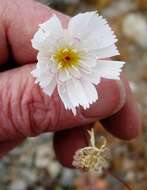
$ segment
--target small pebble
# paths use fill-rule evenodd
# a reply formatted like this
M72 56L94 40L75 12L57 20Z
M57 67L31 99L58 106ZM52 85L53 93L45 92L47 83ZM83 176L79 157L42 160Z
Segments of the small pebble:
M21 180L22 179L18 179L14 181L10 184L9 189L10 190L26 190L27 189L27 185L26 185L25 181Z
M146 17L144 17L140 14L135 13L131 13L127 15L124 19L122 25L122 29L125 36L137 43L140 47L145 48L147 48L147 22L145 18Z

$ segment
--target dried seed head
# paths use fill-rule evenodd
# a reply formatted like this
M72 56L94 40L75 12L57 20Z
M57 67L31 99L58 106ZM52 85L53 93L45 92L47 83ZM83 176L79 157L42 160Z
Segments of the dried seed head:
M99 175L102 174L103 169L107 167L108 167L108 163L107 159L109 158L109 150L106 146L106 138L103 137L103 141L99 147L96 147L95 142L94 132L93 129L89 132L90 136L90 146L80 149L76 151L74 156L73 159L73 163L72 163L76 168L83 169L85 171L89 172L94 171L98 173Z

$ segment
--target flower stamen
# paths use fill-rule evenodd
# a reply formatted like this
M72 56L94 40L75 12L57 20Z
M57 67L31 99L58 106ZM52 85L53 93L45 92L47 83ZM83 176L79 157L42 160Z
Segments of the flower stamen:
M59 66L60 64L60 68L65 69L67 69L73 66L77 66L80 59L80 56L77 50L73 48L61 48L57 50L54 56L54 59Z

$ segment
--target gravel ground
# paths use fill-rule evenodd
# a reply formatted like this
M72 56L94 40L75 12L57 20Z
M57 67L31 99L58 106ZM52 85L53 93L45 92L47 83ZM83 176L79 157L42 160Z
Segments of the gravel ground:
M119 177L124 180L131 186L133 190L146 190L147 188L147 141L147 60L147 0L91 0L51 0L53 1L41 0L45 3L56 9L61 11L69 15L73 15L81 11L92 10L96 9L108 19L112 27L118 36L119 40L118 44L121 54L117 59L124 60L126 61L125 72L129 80L140 110L142 121L143 130L139 137L131 142L121 141L109 136L108 137L112 154L110 165L111 173L100 178L90 175L82 174L77 171L64 168L56 161L52 147L52 134L46 134L36 138L31 138L21 146L9 153L0 163L0 190L74 190L121 190L125 190L125 187L111 175ZM103 129L98 128L98 133L108 135Z

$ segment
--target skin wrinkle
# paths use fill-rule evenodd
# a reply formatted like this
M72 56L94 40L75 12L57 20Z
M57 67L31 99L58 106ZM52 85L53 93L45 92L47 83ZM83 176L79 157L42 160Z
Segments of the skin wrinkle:
M23 116L24 110L22 104L23 100L22 102L23 98L23 96L25 91L26 85L25 86L23 89L24 90L20 92L19 96L18 107L17 105L18 109L19 114L20 112L20 124L21 122L22 120L23 122L22 123L26 124L24 123L26 122L24 117ZM26 135L25 134L25 136L26 136Z
M9 107L7 108L9 111L9 115L6 117L10 119L11 126L12 130L13 128L16 130L14 130L16 134L13 136L19 136L24 138L24 136L25 136L21 127L24 123L23 117L21 117L20 107L19 105L21 101L21 92L22 92L21 87L22 87L21 85L23 84L21 78L16 74L18 74L15 70L11 71L13 73L10 73L10 79L11 80L7 81L7 85L9 82L9 86L10 86L6 92L6 93L9 92L10 94L9 103ZM17 80L20 82L16 82L16 81L15 77L18 76ZM20 93L16 93L19 91Z
M13 119L12 103L11 97L11 95L8 102L8 108L7 106L8 114L6 117L7 118L9 118L10 125L11 129L12 127L13 129L16 134L12 136L14 137L13 138L16 136L19 140L19 138L24 138L24 136L21 130L18 130L17 125L16 127L15 120L16 122L15 118Z
M10 84L11 88L9 90L11 93L10 109L10 113L8 117L9 119L10 117L12 128L13 128L17 129L15 131L16 134L14 135L17 136L17 132L19 132L23 138L24 136L25 138L25 134L24 131L26 130L22 130L22 126L24 125L24 122L21 111L20 110L20 105L22 93L23 92L22 89L24 86L23 87L23 82L20 76L19 74L18 76L18 72L15 69L10 72L12 72L10 75L11 77L11 74L12 74L13 77L12 78L10 77L11 78L12 82L12 84L10 81ZM16 75L17 77L17 82L16 79ZM18 93L19 92L21 93Z
M55 128L58 122L58 117L57 119L59 108L59 104L56 98L51 97L50 99L47 95L46 95L42 93L42 89L37 85L34 85L34 80L32 80L32 77L30 77L32 81L28 83L30 84L25 93L25 97L22 104L26 106L27 117L29 117L29 124L27 127L29 131L28 136L34 136L41 133L42 132L51 131L55 130Z
M22 125L22 129L20 130L22 130L25 137L29 136L30 132L31 134L30 125L30 116L28 112L28 106L26 102L25 103L25 98L27 94L27 90L28 86L27 84L29 84L29 78L27 77L25 78L25 76L22 76L22 79L24 78L25 80L22 80L22 81L22 85L21 90L17 90L19 91L17 92L21 91L20 92L21 95L18 94L17 96L19 96L18 107L18 108L20 111L20 122L23 121L21 125ZM14 116L15 118L15 115Z
M34 123L36 123L36 131L37 129L38 122L36 122L35 121L32 116L35 112L38 107L35 109L36 108L31 109L32 106L33 108L33 103L37 101L33 98L32 94L33 88L33 82L31 77L29 76L28 76L24 82L23 87L24 85L22 92L21 91L22 95L22 99L20 100L20 104L22 115L23 120L24 120L23 130L25 133L26 138L28 136L34 136L35 132L34 125ZM35 93L39 98L39 94L36 91L35 89ZM30 74L30 69L27 71L28 75ZM31 85L26 85L29 84ZM23 78L25 78L24 76ZM36 118L37 120L37 117Z
M0 137L1 141L2 141L6 134L7 137L8 129L7 128L3 126L5 122L5 118L7 117L7 112L4 110L8 110L6 109L7 107L8 97L8 93L7 96L1 96L4 95L5 94L5 90L4 92L2 87L4 86L4 82L3 85L0 85L1 88L0 89L1 97L0 95L0 101L1 109L0 116L1 126L0 131L1 139ZM3 106L4 98L6 98L5 102L5 106ZM3 91L3 94L2 93ZM7 126L8 128L8 125Z
M16 126L13 121L11 116L12 112L11 107L12 98L11 93L11 76L10 78L8 77L6 81L2 80L1 82L2 82L0 97L1 97L0 100L2 101L1 105L2 103L1 109L2 107L1 112L1 120L0 118L2 126L1 127L1 140L3 140L10 139L10 140L16 136L19 138L21 136L22 138L22 136L21 132L17 130ZM6 135L2 135L4 134L6 130ZM6 138L4 139L2 139L3 136ZM7 86L4 85L7 84Z
M31 68L26 65L19 69L20 70L15 69L5 72L0 75L3 79L3 75L7 73L8 77L1 81L2 85L1 86L1 92L0 97L3 97L2 102L6 102L2 106L5 116L3 117L4 123L2 127L8 129L5 127L5 123L9 124L9 130L4 134L7 134L7 139L15 139L16 136L20 137L34 136L43 132L48 131L52 131L61 130L62 124L62 120L64 123L64 115L61 113L64 113L64 107L59 105L61 105L61 101L57 95L57 93L50 98L42 93L42 89L38 86L34 84L34 80L30 74ZM7 118L7 121L4 119ZM25 70L25 72L21 71Z
M62 104L61 100L60 100L57 92L57 88L54 93L51 97L51 102L50 100L51 105L50 105L52 109L50 112L50 116L52 119L50 121L50 130L52 131L56 131L61 129L62 124L61 120L62 122L62 118L65 116L62 115L63 109L61 104Z
M43 102L43 98L40 93L38 89L36 93L36 89L35 92L34 94L33 91L34 93L33 86L32 87L31 94L27 96L30 96L31 97L29 103L28 101L27 106L29 113L29 121L31 121L29 128L30 128L29 131L30 129L30 134L27 135L29 136L33 136L39 134L39 133L38 129L40 128L39 123L41 122L37 122L39 121L38 118L37 114L35 113L39 110L40 112L41 110L43 114L44 113L43 109L45 109L41 106L40 102ZM35 118L37 118L38 121L36 121L35 122ZM33 97L37 97L37 99L35 98ZM41 124L42 126L42 123Z
M40 89L36 88L38 89L34 91L32 90L33 93L30 93L32 94L27 96L31 96L31 97L27 105L28 112L30 116L30 131L31 133L27 136L34 136L41 133L42 130L43 132L46 128L50 128L48 126L50 123L50 117L48 117L48 113L50 109L50 105L48 105L48 109L43 99L43 95L41 94Z
M4 139L8 136L9 132L8 134L8 129L5 127L3 127L4 123L5 114L3 110L1 110L0 115L0 119L1 123L0 126L0 142L4 140L2 139ZM2 105L3 100L2 102L2 97L0 97L0 106L2 109L3 103Z

